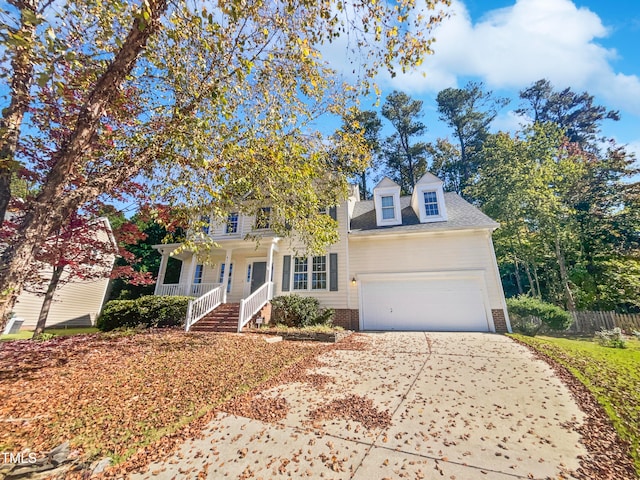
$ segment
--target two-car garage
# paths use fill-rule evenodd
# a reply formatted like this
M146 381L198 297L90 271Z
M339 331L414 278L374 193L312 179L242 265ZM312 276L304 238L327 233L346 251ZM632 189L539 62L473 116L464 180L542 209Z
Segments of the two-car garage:
M485 332L494 330L484 276L484 272L476 270L462 271L368 274L359 276L360 320L360 329L365 330L406 330L429 331L478 331Z

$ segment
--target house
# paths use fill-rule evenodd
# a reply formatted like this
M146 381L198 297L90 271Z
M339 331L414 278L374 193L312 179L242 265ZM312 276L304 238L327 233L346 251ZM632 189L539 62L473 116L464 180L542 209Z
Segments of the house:
M352 186L347 201L327 212L338 221L340 240L320 256L299 256L292 240L277 238L269 228L267 207L255 217L231 213L226 223L209 226L206 232L217 244L208 254L209 263L199 260L197 255L184 250L174 256L183 262L180 282L176 284L157 283L156 294L186 294L199 298L192 302L186 328L208 311L222 304L240 303L238 331L273 296L291 294L316 297L323 306L335 309L334 323L355 330L422 330L502 332L511 331L492 241L492 233L499 225L455 193L445 193L440 179L427 172L418 182L411 196L401 196L400 186L386 177L373 189L373 200L360 201L358 186ZM163 279L168 259L180 244L155 245L162 257L159 279ZM247 234L262 236L260 243L244 239Z
M108 256L95 268L99 270L98 275L91 279L74 279L67 282L65 278L68 274L63 271L61 285L56 289L47 320L47 328L55 327L59 328L89 326L94 326L101 310L108 288L110 280L109 276L115 260L115 254L104 254ZM43 293L36 293L26 289L21 292L13 309L15 316L24 320L21 329L35 329L43 301ZM100 240L111 242L116 250L117 245L107 218L101 217L95 221L96 227L96 234ZM46 281L51 278L51 269L43 265L38 274Z

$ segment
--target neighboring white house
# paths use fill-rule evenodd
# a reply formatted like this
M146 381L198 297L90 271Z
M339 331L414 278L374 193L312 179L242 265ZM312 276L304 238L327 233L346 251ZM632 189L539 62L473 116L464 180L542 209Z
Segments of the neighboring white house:
M360 201L358 187L354 185L346 202L328 211L338 222L340 241L327 249L326 255L305 257L295 253L300 250L292 240L278 238L268 227L268 222L256 225L255 216L230 214L227 223L211 225L207 232L217 244L208 254L208 262L200 261L194 253L184 250L174 256L183 262L179 284L163 284L168 259L180 244L154 245L163 256L155 294L185 294L202 298L193 305L192 317L196 319L220 303L241 303L245 309L240 326L273 296L293 293L317 298L323 306L336 309L335 323L354 330L421 330L502 332L511 331L491 237L498 224L455 193L443 193L443 181L428 173L419 180L411 196L401 196L399 185L386 177L373 189L373 200ZM244 238L248 234L261 234L261 242Z
M67 274L63 272L62 285L56 290L47 320L47 328L54 327L89 326L95 325L96 320L101 310L110 280L109 276L116 256L111 255L109 260L110 268L104 270L104 277L91 280L73 280L68 282L64 281ZM15 316L24 319L22 329L31 329L35 328L43 301L43 294L37 294L23 289L13 309ZM108 219L101 217L95 221L100 222L103 226L97 230L99 235L109 235L109 240L115 243ZM46 280L52 277L45 266L40 272L40 276Z

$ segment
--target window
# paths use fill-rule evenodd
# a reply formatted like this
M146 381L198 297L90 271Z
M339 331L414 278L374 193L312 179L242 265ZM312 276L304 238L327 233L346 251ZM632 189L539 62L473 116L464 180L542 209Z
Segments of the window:
M435 191L427 191L422 195L424 195L425 215L428 216L438 216L439 214L437 195Z
M395 218L395 212L394 201L393 196L382 196L381 199L382 212L382 216L383 220L391 220Z
M256 215L256 219L255 226L256 229L266 229L270 227L270 221L271 207L264 207L259 209Z
M229 278L227 286L227 292L228 294L231 290L232 279L233 269L233 265L231 262L229 270ZM225 265L223 262L221 265L219 283L223 283L225 271Z
M202 283L203 275L203 265L201 264L196 265L196 266L193 283L196 284L200 284Z
M239 217L237 212L233 212L228 215L227 219L226 230L225 230L227 234L231 234L239 232L238 231L238 223Z
M293 285L293 290L307 290L308 286L308 263L307 258L300 257L296 257L294 260Z
M327 286L327 262L325 256L317 256L312 258L312 283L311 288L314 290L326 290Z
M201 215L200 218L200 222L202 222L202 226L201 229L203 234L207 235L209 234L210 224L210 216L208 215Z
M383 227L398 225L402 225L401 199L400 195L401 189L399 185L385 177L374 189L373 196L376 219L376 226Z

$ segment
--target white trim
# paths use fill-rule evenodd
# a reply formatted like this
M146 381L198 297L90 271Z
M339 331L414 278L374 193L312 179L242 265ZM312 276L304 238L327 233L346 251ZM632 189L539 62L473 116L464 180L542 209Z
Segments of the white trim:
M318 255L300 256L292 255L291 257L290 280L290 293L301 292L326 292L330 291L330 253L337 253L335 252L328 252L324 255ZM325 257L325 288L318 288L316 289L312 288L313 280L313 257ZM303 289L298 289L294 288L295 262L295 258L303 258L306 260L307 268L306 275L307 273L307 288Z
M395 281L402 280L429 280L429 281L441 279L446 280L458 280L465 279L472 280L478 283L482 295L488 328L489 332L495 332L495 327L492 316L490 299L488 293L486 274L485 270L473 269L463 270L447 270L429 271L378 273L368 273L355 275L357 282L359 310L359 329L364 331L364 308L362 290L367 282Z
M417 185L413 193L412 204L417 213L421 223L442 222L448 220L444 198L444 195L442 185L434 184L427 184L423 185ZM438 215L427 215L424 197L424 193L434 192L436 196L438 211Z
M494 246L492 239L492 235L490 233L486 236L488 241L494 269L498 286L498 291L500 295L501 303L504 313L507 330L508 333L512 333L512 330L507 306L503 287L497 262Z
M389 186L387 187L378 187L374 188L374 206L376 214L376 222L377 226L388 226L401 225L402 223L400 200L400 186ZM394 217L390 219L384 219L382 211L382 197L390 197L393 199Z

